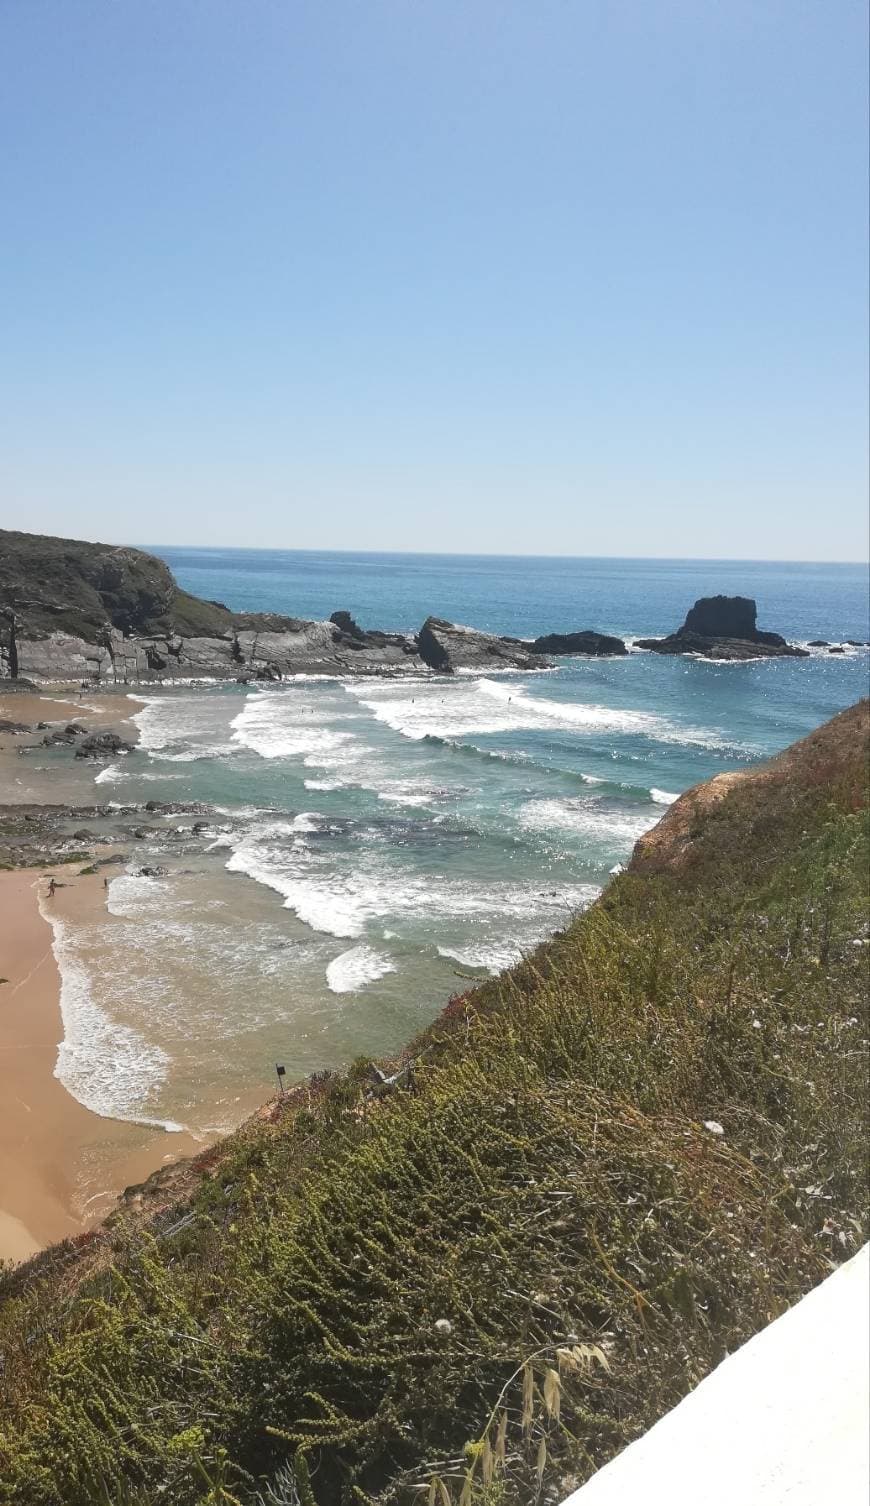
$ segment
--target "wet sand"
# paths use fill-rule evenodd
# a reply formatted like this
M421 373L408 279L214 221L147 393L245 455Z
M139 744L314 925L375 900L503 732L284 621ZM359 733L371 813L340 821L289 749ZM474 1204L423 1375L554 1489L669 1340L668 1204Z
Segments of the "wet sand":
M0 976L6 979L0 986L0 1259L21 1260L52 1241L82 1232L110 1210L117 1194L168 1162L197 1153L206 1142L185 1133L174 1134L96 1116L74 1099L53 1074L62 1027L59 1003L60 980L52 949L52 927L39 911L40 899L69 920L93 918L106 903L100 875L73 878L59 870L57 893L48 898L49 869L0 873Z

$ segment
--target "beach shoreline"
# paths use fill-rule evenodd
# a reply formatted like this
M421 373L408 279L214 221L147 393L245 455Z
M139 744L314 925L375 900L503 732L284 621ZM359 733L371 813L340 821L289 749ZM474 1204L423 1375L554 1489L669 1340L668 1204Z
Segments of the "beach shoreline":
M213 1139L102 1117L80 1103L54 1074L65 1029L61 1011L61 979L53 948L53 931L47 908L74 925L96 921L107 905L104 878L47 856L38 865L0 871L0 1172L0 1261L23 1261L55 1241L83 1234L108 1214L125 1188L145 1180L153 1171L199 1152ZM74 721L86 723L89 731L115 730L132 743L139 733L132 719L145 703L119 692L78 697L54 687L41 692L0 693L0 717L32 726L31 733L0 733L0 796L14 805L30 797L36 805L55 805L63 783L63 770L38 768L20 749L41 747L44 730L36 726L41 720L51 728ZM52 876L58 885L53 896L48 892Z
M103 880L98 874L79 878L48 896L48 870L21 869L0 874L0 911L4 918L0 995L0 1260L23 1260L54 1241L81 1234L109 1212L123 1189L145 1179L153 1170L202 1150L206 1142L186 1133L172 1134L124 1121L104 1119L77 1102L55 1075L58 1047L63 1037L59 972L52 949L52 928L42 911L47 904L56 905L65 919L77 920L97 913L104 904Z

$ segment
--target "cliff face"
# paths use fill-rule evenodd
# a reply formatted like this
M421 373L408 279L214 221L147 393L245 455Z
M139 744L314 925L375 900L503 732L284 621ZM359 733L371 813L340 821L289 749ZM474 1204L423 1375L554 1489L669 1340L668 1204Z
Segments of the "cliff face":
M59 631L93 641L108 626L123 632L151 630L170 613L176 589L169 567L154 557L136 550L0 530L0 602L16 611L21 621L21 636L33 638Z
M179 679L279 679L299 673L360 674L450 673L461 667L541 669L549 662L517 641L429 619L417 636L362 630L347 611L336 611L329 621L309 621L278 614L233 612L221 603L202 600L181 590L164 562L140 550L0 530L0 678L26 676L38 681L90 680L100 683L137 683Z

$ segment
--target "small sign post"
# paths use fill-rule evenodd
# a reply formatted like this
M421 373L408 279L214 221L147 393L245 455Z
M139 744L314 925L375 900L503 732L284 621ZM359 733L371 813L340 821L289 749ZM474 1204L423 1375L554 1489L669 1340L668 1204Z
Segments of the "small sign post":
M285 1089L283 1081L286 1070L284 1065L276 1063L276 1071L278 1078L281 1095L284 1096Z

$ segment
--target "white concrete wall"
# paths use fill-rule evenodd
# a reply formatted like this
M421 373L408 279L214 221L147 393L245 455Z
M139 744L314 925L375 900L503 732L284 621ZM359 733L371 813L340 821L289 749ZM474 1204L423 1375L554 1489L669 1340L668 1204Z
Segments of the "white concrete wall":
M870 1247L866 1246L794 1307L728 1358L673 1410L570 1497L564 1506L867 1506L870 1499Z

